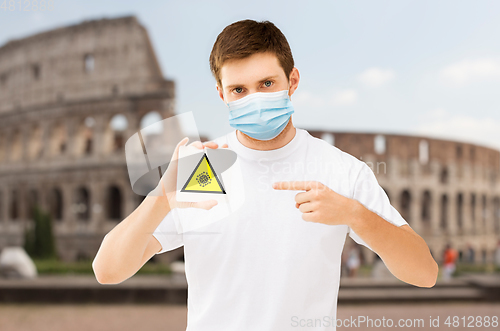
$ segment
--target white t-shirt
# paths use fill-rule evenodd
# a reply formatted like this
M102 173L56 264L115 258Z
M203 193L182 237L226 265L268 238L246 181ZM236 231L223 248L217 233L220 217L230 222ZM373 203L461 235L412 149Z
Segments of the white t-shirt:
M220 146L227 142L230 149L237 153L237 162L243 174L245 197L243 205L227 217L190 232L178 233L176 223L181 218L186 222L197 217L208 217L218 206L208 211L194 208L177 208L168 214L155 231L154 235L163 246L159 254L184 245L185 270L188 283L188 331L255 330L263 331L292 330L336 330L335 326L340 275L341 256L347 233L354 241L371 249L361 238L346 225L331 225L309 222L302 219L302 214L295 206L295 195L301 191L276 190L271 187L274 181L288 181L311 180L319 181L341 195L358 200L365 206L393 224L400 226L407 223L390 203L386 194L367 164L320 139L313 137L305 130L296 128L296 134L288 144L279 149L264 151L251 149L239 143L235 130L214 140Z

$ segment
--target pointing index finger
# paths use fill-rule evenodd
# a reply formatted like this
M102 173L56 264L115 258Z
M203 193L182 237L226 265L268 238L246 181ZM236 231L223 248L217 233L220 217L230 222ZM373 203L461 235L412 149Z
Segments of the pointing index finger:
M274 189L283 190L303 190L307 191L317 186L315 181L282 181L281 182L277 182L273 183L273 187Z

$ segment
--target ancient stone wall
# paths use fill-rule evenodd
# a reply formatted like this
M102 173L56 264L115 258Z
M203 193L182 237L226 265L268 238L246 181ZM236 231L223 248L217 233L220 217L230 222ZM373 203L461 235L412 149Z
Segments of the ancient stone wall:
M389 196L391 203L400 213L414 230L426 240L436 260L440 262L445 245L449 243L460 252L463 261L468 261L469 247L475 250L474 263L492 262L496 246L500 236L500 151L495 149L464 142L436 139L420 136L370 133L309 131L312 135L325 140L344 151L367 163L374 172L380 184Z
M50 212L54 220L58 253L65 261L94 257L104 235L134 210L143 198L132 192L125 161L124 146L127 139L139 130L148 116L159 120L174 115L174 82L164 78L146 31L134 16L121 18L94 20L37 34L23 39L11 41L0 47L0 248L10 245L22 245L24 229L30 225L32 207L38 205ZM168 254L161 254L154 259L166 259Z

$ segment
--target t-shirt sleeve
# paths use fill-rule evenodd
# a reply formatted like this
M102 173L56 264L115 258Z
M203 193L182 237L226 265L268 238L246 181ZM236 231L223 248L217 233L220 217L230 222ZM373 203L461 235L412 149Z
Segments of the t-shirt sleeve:
M174 208L168 213L153 233L153 236L161 243L162 249L155 254L160 254L177 248L183 246L183 234L178 232L176 227L176 223L179 217L178 212L179 212L178 208Z
M384 190L379 184L374 173L370 167L363 162L361 169L358 174L357 178L354 185L354 190L352 198L362 203L365 207L378 215L387 221L397 226L408 224L407 222L391 204L387 195ZM373 251L373 249L368 245L349 227L348 228L349 236L357 243L366 247Z

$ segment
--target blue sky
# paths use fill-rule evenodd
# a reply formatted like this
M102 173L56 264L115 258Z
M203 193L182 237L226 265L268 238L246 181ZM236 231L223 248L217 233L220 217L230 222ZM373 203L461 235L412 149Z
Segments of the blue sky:
M177 113L193 111L200 132L212 139L233 130L228 124L227 109L216 93L214 80L209 70L208 59L214 41L225 26L240 19L270 20L280 28L289 41L301 79L298 89L292 98L295 109L292 122L299 128L414 134L472 142L500 149L500 9L500 1L408 1L402 0L380 1L249 1L67 1L55 0L53 12L0 11L0 44L41 31L90 19L134 14L148 30L165 76L177 82Z

